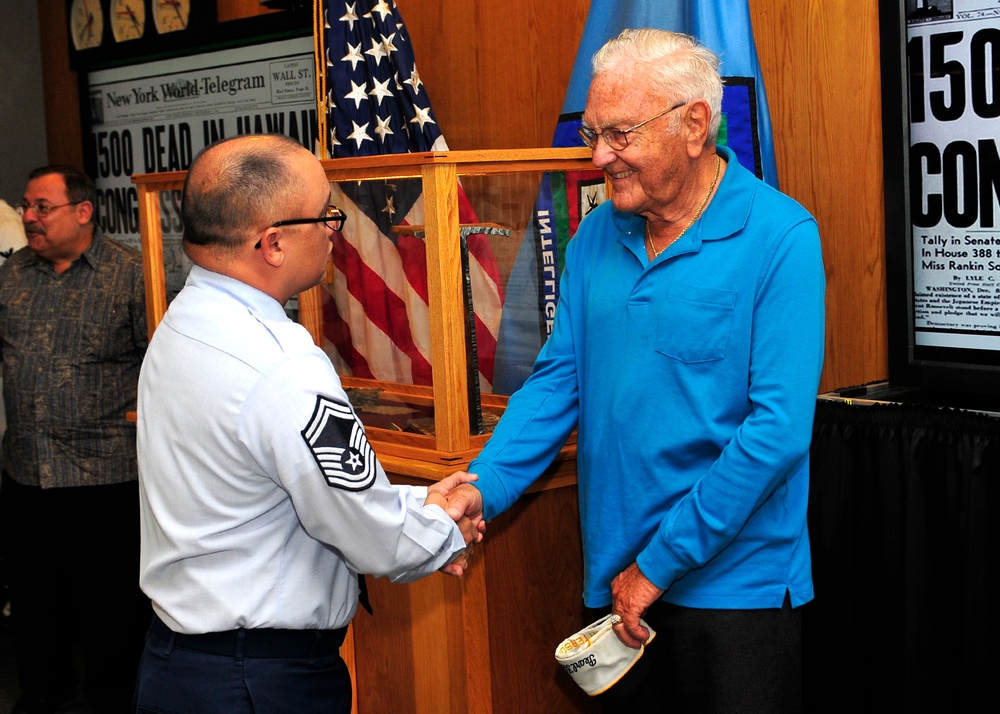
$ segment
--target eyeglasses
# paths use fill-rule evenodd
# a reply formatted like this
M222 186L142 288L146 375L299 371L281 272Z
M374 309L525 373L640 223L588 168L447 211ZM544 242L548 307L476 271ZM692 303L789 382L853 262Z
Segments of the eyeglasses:
M605 128L598 131L583 124L578 130L580 137L589 148L594 149L600 136L605 142L612 150L624 150L628 145L628 134L633 132L651 122L689 103L688 100L677 104L644 121L626 129Z
M272 223L270 227L278 227L290 225L317 223L326 223L333 230L340 231L346 221L346 215L337 207L329 204L323 216L315 218L304 218L283 220ZM331 223L336 225L330 225Z
M37 217L46 217L56 209L85 202L81 200L55 205L44 203L31 203L24 201L19 202L14 206L17 212L22 216L26 214L28 210L32 210Z
M270 224L274 228L283 226L307 224L319 223L323 223L332 230L337 231L341 230L346 221L346 215L337 207L331 204L327 206L323 216L312 218L302 218L281 220ZM254 249L259 249L261 246L261 240L255 244Z

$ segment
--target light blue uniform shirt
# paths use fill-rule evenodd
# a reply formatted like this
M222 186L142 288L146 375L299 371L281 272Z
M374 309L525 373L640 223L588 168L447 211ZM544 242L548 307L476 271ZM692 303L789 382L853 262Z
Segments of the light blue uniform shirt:
M140 376L138 403L138 448L141 507L141 585L158 615L173 631L189 634L247 628L328 629L346 626L357 608L359 571L404 582L438 570L464 548L464 540L452 520L438 506L423 506L427 488L390 485L368 443L329 360L303 327L290 321L278 301L243 283L195 266L152 338Z
M591 608L609 605L611 580L634 561L671 603L700 608L779 608L787 590L795 607L814 597L806 519L811 431L824 347L824 275L817 223L799 204L760 181L738 164L730 150L718 149L729 165L703 217L651 264L646 256L642 218L614 211L609 201L589 215L568 247L554 329L523 388L513 396L495 432L469 470L478 476L488 518L508 508L548 465L574 427L578 427L578 476L585 565L584 599Z

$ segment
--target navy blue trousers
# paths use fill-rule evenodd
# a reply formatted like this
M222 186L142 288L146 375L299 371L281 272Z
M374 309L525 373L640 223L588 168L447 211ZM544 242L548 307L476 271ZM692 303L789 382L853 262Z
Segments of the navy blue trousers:
M140 714L325 714L350 714L352 698L350 674L338 652L316 656L281 658L249 656L238 640L231 655L214 654L186 648L171 635L154 626L148 635L140 663L134 710Z

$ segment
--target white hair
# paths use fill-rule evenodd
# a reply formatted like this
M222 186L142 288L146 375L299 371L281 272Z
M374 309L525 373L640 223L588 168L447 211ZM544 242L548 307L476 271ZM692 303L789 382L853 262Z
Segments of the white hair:
M650 28L624 30L595 53L592 60L592 77L612 71L623 62L634 62L649 68L652 89L673 103L704 99L711 108L711 120L707 136L709 143L715 143L720 125L723 84L719 73L720 59L713 51L699 44L696 39L688 35Z

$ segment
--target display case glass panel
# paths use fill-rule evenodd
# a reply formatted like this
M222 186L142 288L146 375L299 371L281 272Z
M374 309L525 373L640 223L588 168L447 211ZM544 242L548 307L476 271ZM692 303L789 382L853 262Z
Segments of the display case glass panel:
M587 148L468 152L440 152L324 161L333 200L348 216L343 229L336 236L325 283L299 296L293 311L334 363L355 409L380 452L444 463L471 457L481 447L505 407L507 397L523 383L552 325L563 253L580 220L606 197L602 173L594 170ZM179 290L190 266L180 247L181 231L170 225L175 192L182 184L184 172L138 176L151 329L155 327L171 296Z

